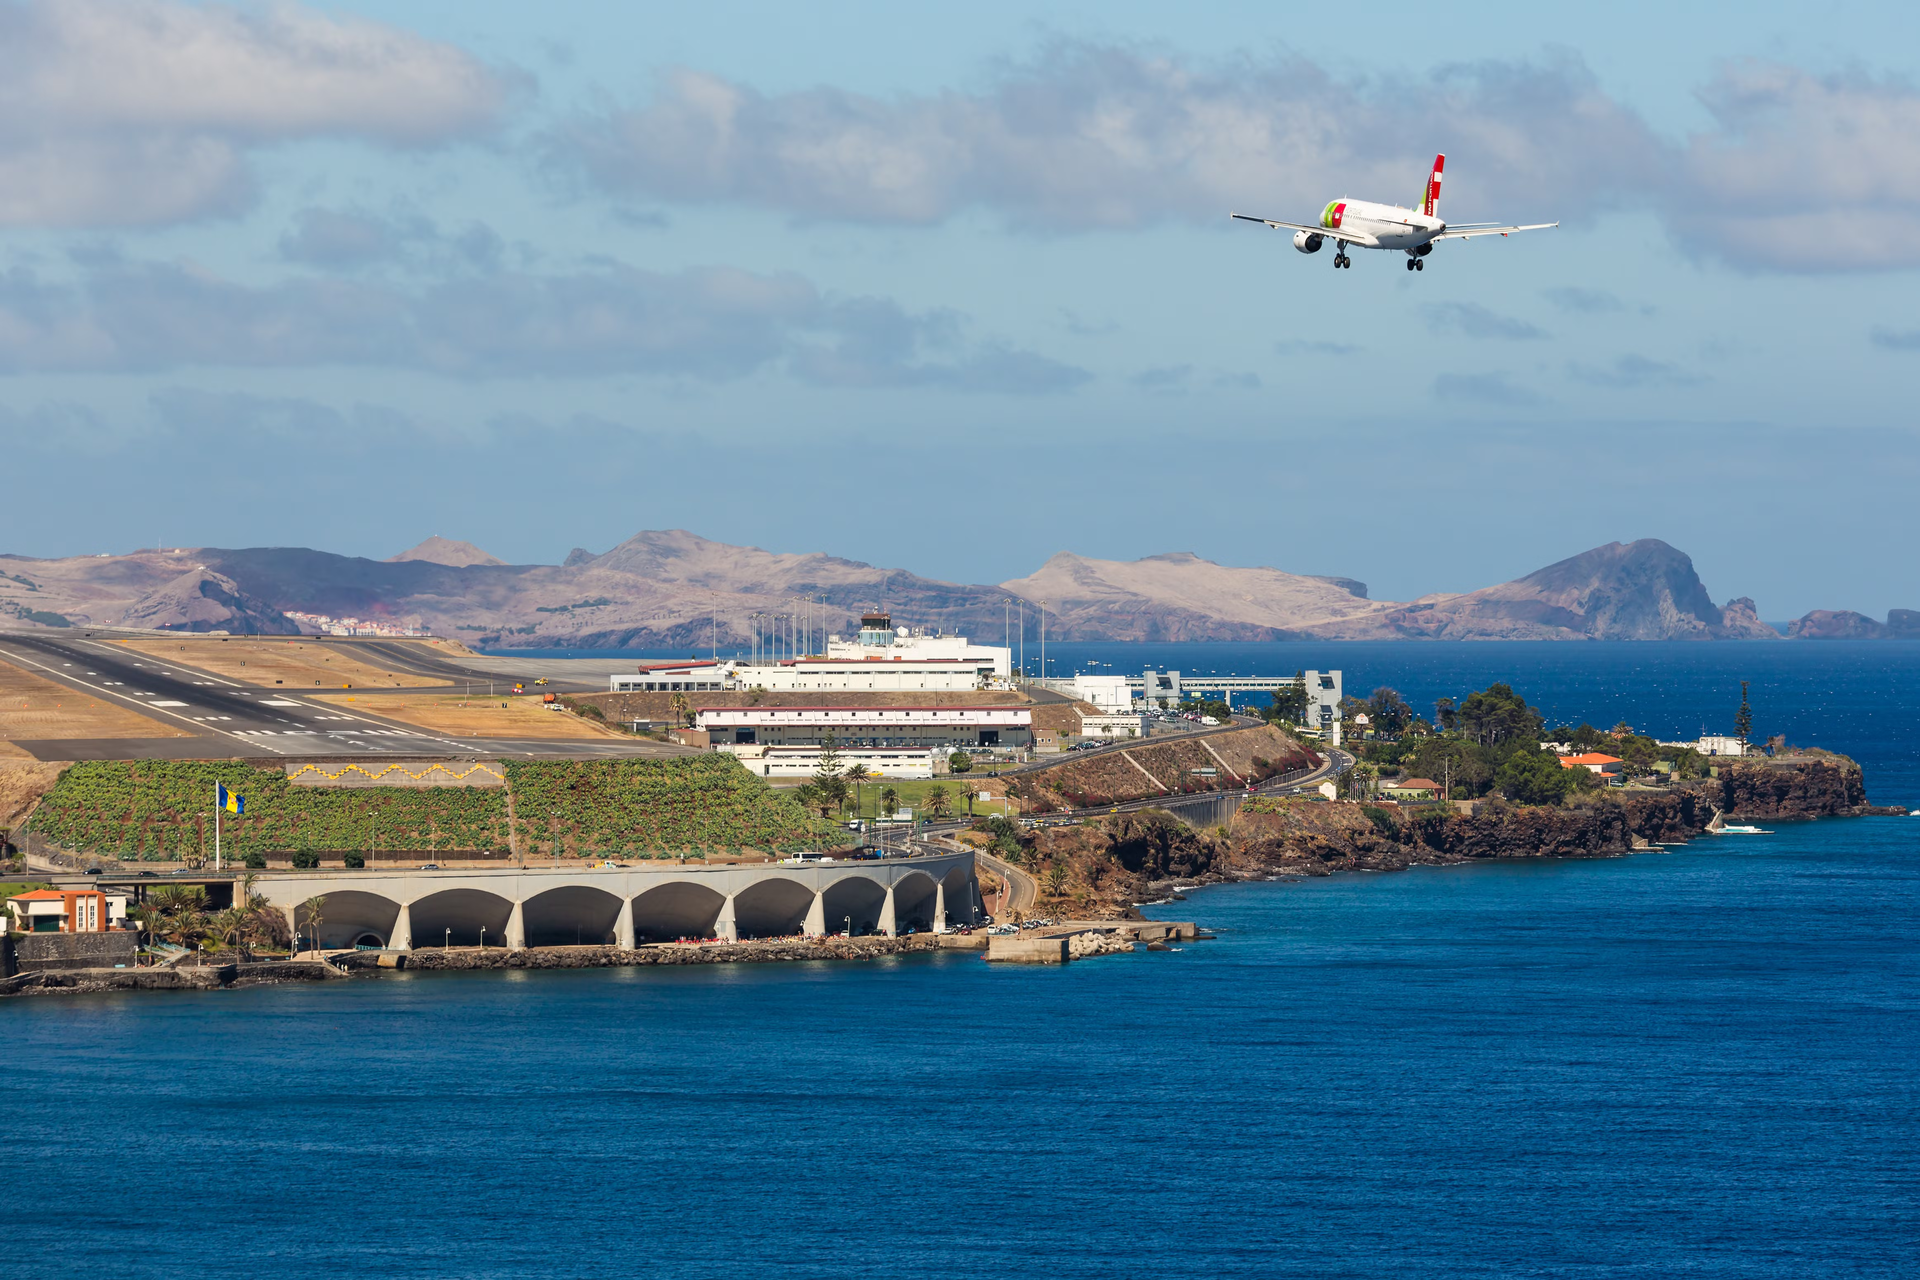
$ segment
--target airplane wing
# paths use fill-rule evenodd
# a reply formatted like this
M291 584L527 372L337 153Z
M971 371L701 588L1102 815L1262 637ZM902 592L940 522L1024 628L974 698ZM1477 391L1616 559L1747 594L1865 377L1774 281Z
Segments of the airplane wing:
M1273 229L1302 231L1339 242L1367 247L1377 245L1377 240L1371 236L1327 228L1316 225L1298 224L1233 213L1231 218L1261 223Z
M1559 226L1555 223L1508 226L1475 226L1450 229L1435 237L1435 240L1464 239L1489 235L1502 235L1539 229L1547 229Z

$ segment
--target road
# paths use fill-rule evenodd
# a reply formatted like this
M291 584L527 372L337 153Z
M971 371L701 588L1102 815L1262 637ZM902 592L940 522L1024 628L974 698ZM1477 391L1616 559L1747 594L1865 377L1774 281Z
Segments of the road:
M976 859L1003 879L1011 894L1010 901L998 905L993 913L997 922L1014 918L1012 913L1031 911L1038 900L1038 883L1023 871L984 851L976 851Z
M0 633L0 659L77 690L130 707L189 733L189 738L58 739L17 741L13 743L40 759L198 759L236 756L465 755L593 758L683 754L684 749L646 740L457 738L391 721L366 712L318 703L279 687L257 687L126 648L107 640L37 633Z

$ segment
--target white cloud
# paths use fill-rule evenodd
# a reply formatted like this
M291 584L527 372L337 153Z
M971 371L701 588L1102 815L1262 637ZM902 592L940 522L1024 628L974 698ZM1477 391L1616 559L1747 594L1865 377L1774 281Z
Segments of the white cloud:
M1239 60L1207 66L1140 50L1061 42L1032 62L1009 68L988 91L880 99L830 88L770 96L703 72L680 69L663 77L650 101L581 117L549 139L552 155L612 191L675 201L756 203L798 215L877 223L932 224L973 206L998 209L1016 224L1053 229L1139 226L1160 220L1221 220L1230 209L1302 213L1341 191L1413 198L1442 139L1454 157L1448 203L1476 217L1501 211L1538 217L1631 190L1659 160L1659 146L1635 115L1601 93L1589 72L1572 61L1449 67L1423 80L1342 83L1304 60Z
M148 225L234 211L251 198L250 149L299 138L350 137L396 146L432 145L483 133L495 124L518 81L452 47L376 22L314 13L288 3L259 9L150 0L0 0L0 224L67 226Z
M1854 73L1823 77L1778 64L1744 63L1725 68L1701 93L1715 124L1693 138L1662 138L1573 57L1447 65L1423 77L1340 78L1298 57L1201 62L1152 50L1059 41L1030 61L1006 65L979 91L872 97L829 87L771 95L699 70L668 72L644 101L581 115L548 138L549 158L614 194L664 201L753 204L795 216L881 224L932 225L970 209L994 210L1015 226L1056 231L1218 220L1230 209L1300 220L1333 195L1412 201L1435 149L1450 156L1442 212L1453 219L1576 220L1613 207L1654 210L1687 252L1763 269L1820 270L1920 265L1920 92L1903 80ZM1837 236L1848 210L1875 208L1877 228L1872 236Z
M829 297L803 277L710 266L663 274L614 263L548 274L509 270L468 271L407 287L372 279L296 277L259 285L235 282L190 264L126 261L110 256L79 264L75 281L51 280L24 268L0 275L0 372L152 372L179 368L365 366L412 368L466 377L646 374L724 382L776 366L814 385L856 387L944 386L959 390L1024 394L1069 390L1089 375L1046 357L969 337L964 318L949 312L912 313L887 299Z

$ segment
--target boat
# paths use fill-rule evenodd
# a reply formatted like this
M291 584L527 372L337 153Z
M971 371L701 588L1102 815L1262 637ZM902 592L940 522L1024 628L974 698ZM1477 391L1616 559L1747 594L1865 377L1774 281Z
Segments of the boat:
M1774 832L1750 825L1724 824L1716 829L1716 834L1756 835L1771 834Z

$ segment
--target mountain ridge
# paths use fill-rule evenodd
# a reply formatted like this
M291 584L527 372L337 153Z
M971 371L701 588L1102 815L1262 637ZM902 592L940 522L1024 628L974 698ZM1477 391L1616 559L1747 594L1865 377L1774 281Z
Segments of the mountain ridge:
M1047 635L1058 640L1213 641L1405 639L1698 640L1780 639L1745 596L1717 606L1685 553L1656 538L1598 546L1506 582L1464 593L1434 592L1409 602L1371 600L1366 584L1352 578L1223 565L1182 550L1122 562L1058 551L1029 576L994 585L955 583L820 552L792 553L718 542L682 529L642 531L601 553L575 548L562 565L508 564L470 544L434 536L387 561L296 547L210 548L47 559L0 555L0 622L294 633L290 610L421 628L486 647L741 649L789 629L847 633L865 609L886 608L901 625L963 633L997 643L1023 614L1031 636L1044 601ZM1920 638L1919 615L1896 609L1885 624L1846 612L1816 611L1791 628L1795 638Z

